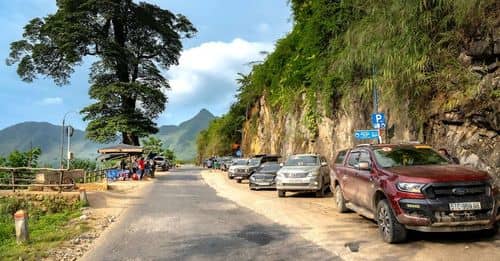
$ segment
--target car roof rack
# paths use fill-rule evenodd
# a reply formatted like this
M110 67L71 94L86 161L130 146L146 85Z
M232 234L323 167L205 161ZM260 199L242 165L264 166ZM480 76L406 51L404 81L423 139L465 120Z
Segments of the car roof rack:
M400 145L414 145L423 144L419 141L402 141L404 142L399 142Z

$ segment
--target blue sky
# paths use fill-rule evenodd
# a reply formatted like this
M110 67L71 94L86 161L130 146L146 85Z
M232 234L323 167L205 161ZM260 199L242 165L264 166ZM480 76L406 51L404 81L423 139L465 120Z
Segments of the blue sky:
M216 115L220 115L226 112L234 98L237 87L235 83L236 73L249 71L248 63L264 59L260 51L272 51L276 40L283 37L292 27L290 8L285 0L149 0L148 2L157 4L176 13L181 13L187 16L199 31L195 38L184 40L184 48L179 65L164 72L173 89L166 92L169 100L166 111L157 119L158 125L177 124L190 118L204 107ZM2 24L0 42L0 101L0 129L25 121L45 121L55 124L61 124L62 117L67 112L76 112L68 114L67 121L81 130L86 126L77 112L90 103L87 92L88 88L88 62L76 69L69 85L58 87L49 79L40 78L31 83L22 82L17 75L15 66L6 66L4 60L8 55L10 42L21 39L24 25L33 17L42 17L56 11L55 0L25 0L21 1L0 1L0 24Z

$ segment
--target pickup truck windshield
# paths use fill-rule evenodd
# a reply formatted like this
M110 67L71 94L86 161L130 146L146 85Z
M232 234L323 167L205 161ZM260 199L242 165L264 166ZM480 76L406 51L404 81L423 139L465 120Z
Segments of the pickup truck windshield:
M234 161L233 165L247 165L248 161L246 160L238 160Z
M394 148L388 147L374 150L374 153L376 160L381 167L386 168L402 166L427 165L442 165L449 164L449 162L432 149L428 148Z
M318 157L314 156L292 156L286 161L284 165L287 166L314 166L319 165Z
M248 163L248 165L255 166L260 164L260 160L262 159L256 158L254 159L250 159Z

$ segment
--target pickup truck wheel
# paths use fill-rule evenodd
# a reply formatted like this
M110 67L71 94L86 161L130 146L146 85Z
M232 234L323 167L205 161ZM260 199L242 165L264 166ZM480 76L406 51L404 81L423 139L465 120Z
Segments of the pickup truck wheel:
M237 179L237 183L241 183L243 181L241 179Z
M498 224L497 222L492 229L485 230L483 234L486 237L492 237L496 236L496 233L497 235L499 229Z
M282 190L278 190L278 197L285 197L286 196L286 192Z
M402 242L406 239L407 234L407 230L403 225L399 223L395 217L391 208L386 200L382 200L377 204L376 219L379 228L379 232L385 242L391 243L395 243Z
M230 179L232 179L234 178L230 175L228 175L229 180Z
M342 191L340 185L336 185L335 190L334 188L336 207L337 205L337 211L340 213L344 213L348 211L348 209L345 204L345 199L344 199Z

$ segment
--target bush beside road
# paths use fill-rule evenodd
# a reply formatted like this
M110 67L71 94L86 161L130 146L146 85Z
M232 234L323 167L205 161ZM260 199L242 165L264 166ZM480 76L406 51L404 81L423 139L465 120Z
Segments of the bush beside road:
M348 260L394 259L415 260L496 260L500 254L500 234L493 238L485 238L477 233L424 233L412 232L406 244L390 245L383 242L378 234L377 225L372 221L353 213L342 214L336 213L334 198L330 195L325 198L315 198L313 194L304 193L300 194L292 194L286 198L278 198L276 191L250 191L247 183L238 184L228 179L226 173L212 170L206 170L201 173L206 183L217 191L218 195L233 201L239 205L250 209L276 222L299 232L304 238L313 242L336 255Z

